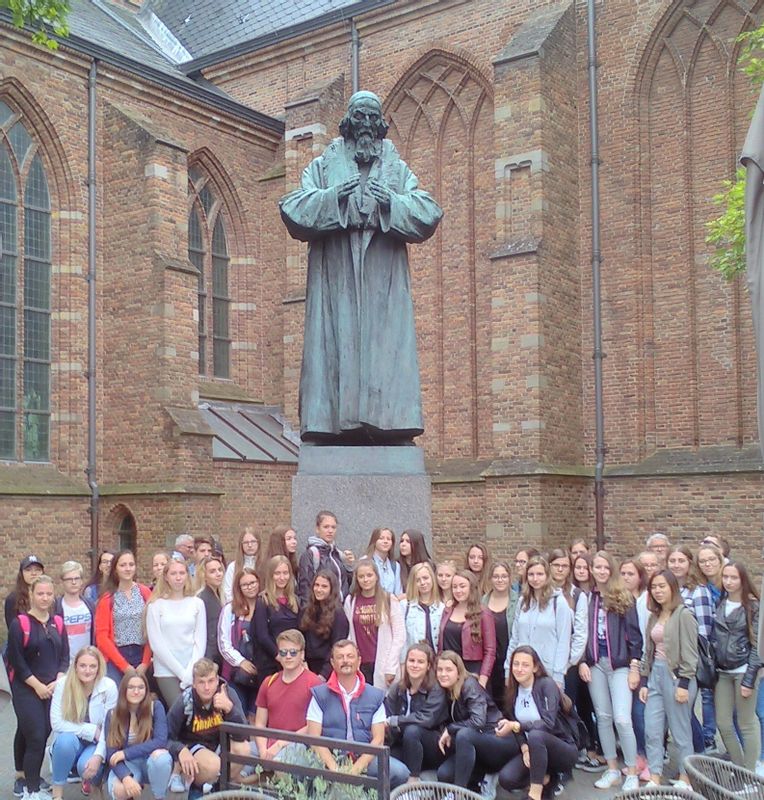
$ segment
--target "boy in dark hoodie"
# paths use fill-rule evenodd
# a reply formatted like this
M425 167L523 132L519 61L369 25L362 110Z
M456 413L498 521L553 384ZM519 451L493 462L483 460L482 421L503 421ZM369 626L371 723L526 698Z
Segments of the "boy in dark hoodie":
M167 715L168 733L168 749L179 765L182 776L189 787L189 800L202 797L204 783L215 784L219 778L221 763L219 753L220 727L224 722L248 724L237 696L218 675L218 665L203 657L193 665L193 685L186 688L173 704ZM231 753L250 755L249 743L244 736L231 740ZM241 771L241 765L231 764L231 776L234 780Z

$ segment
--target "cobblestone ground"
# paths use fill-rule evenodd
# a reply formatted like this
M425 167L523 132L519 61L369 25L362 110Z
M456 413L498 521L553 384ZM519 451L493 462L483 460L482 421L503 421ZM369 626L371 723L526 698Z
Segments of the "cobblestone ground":
M16 726L16 720L13 708L5 695L0 695L0 799L5 800L13 800L12 790L14 779L13 758L12 754L13 738ZM560 800L609 800L616 794L615 790L602 791L594 788L593 784L597 776L574 770L574 780L566 785L564 793L560 796ZM66 787L64 794L65 800L83 800L79 784L71 784ZM520 793L510 794L499 790L498 800L508 800L521 797ZM42 774L49 779L49 766L46 762ZM169 800L181 800L183 796L168 794ZM150 791L145 791L142 799L147 800L151 797Z

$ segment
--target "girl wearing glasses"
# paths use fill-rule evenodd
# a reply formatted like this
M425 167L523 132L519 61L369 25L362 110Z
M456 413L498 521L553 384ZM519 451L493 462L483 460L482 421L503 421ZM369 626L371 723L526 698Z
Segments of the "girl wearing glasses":
M173 760L167 748L168 734L165 712L161 702L152 700L145 674L128 668L120 684L116 707L107 714L103 734L100 738L96 752L108 763L110 771L106 786L111 800L127 800L140 797L144 786L149 784L153 797L157 800L165 799L172 770Z
M238 696L245 714L249 715L250 722L253 723L256 707L257 671L250 636L250 625L257 605L260 586L255 568L245 567L233 579L233 600L223 605L218 624L218 647L223 659L221 675Z
M499 708L503 702L505 690L504 668L516 603L516 595L512 603L510 590L511 576L511 570L509 564L503 561L496 561L492 567L490 577L491 589L482 599L482 604L490 611L493 618L496 638L496 657L487 688Z
M234 560L228 564L224 577L223 590L225 602L231 602L233 595L234 577L245 567L254 569L259 573L261 565L261 544L260 537L253 526L246 526L239 538L236 549L236 555Z

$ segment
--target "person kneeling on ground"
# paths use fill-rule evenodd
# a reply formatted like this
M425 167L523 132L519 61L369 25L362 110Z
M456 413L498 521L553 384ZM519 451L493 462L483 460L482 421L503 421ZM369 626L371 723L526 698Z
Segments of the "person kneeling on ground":
M360 671L361 658L357 645L349 640L341 640L333 645L331 660L333 671L326 683L311 688L313 697L307 710L307 732L309 736L320 736L379 746L384 745L386 715L383 703L384 697L382 690L369 685ZM348 772L357 776L365 772L370 778L378 775L378 759L370 754L363 754L353 758L351 753L352 764ZM406 782L410 772L400 760L391 757L389 762L390 774L390 787L394 788ZM327 769L335 772L339 771L337 760L333 752L327 747L314 746L314 751Z
M216 784L219 778L221 763L219 752L220 726L224 723L246 724L246 720L238 698L219 677L217 664L203 657L194 664L192 672L193 684L182 691L168 712L168 749L178 763L185 782L189 787L189 800L203 797L203 787L205 783ZM245 737L231 740L231 754L250 755L249 743ZM231 777L235 780L241 772L241 765L231 764Z
M502 738L514 736L520 741L520 753L512 758L499 772L499 782L504 789L511 790L529 786L525 800L537 800L552 796L558 783L557 776L571 770L578 756L578 750L569 726L565 724L564 716L570 708L571 700L563 696L554 680L548 676L539 656L531 646L517 647L511 654L505 709L508 719L501 719L496 726L496 735Z

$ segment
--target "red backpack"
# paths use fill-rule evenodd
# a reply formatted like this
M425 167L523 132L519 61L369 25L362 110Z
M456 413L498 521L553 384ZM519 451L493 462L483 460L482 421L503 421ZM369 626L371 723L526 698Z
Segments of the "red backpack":
M26 648L29 642L31 634L31 622L28 614L21 614L17 616L22 632L22 648ZM59 615L54 615L53 620L60 637L64 637L64 623L63 618ZM15 672L7 657L7 651L5 657L9 683L13 681Z

